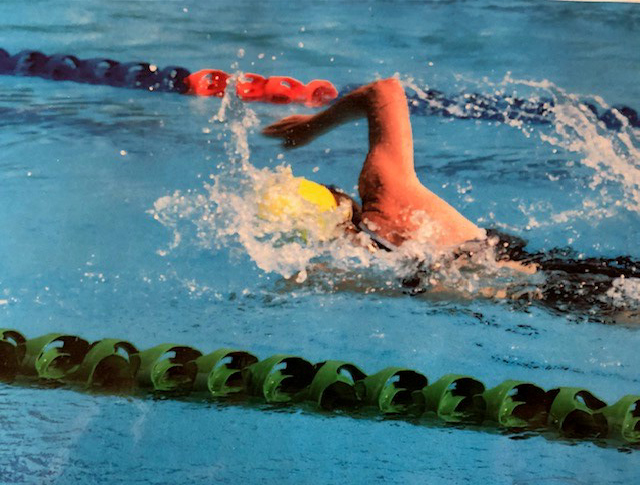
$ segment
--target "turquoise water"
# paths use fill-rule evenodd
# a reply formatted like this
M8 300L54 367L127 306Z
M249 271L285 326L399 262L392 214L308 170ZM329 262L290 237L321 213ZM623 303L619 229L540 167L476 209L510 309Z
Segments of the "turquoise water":
M143 348L171 340L207 350L229 345L250 350L262 357L287 351L315 361L333 358L352 360L370 373L390 364L419 369L432 379L449 372L474 375L490 386L509 378L528 380L548 388L559 385L583 385L608 402L640 392L637 319L626 325L603 325L585 315L557 314L536 306L520 309L490 300L444 301L405 295L383 264L348 253L354 274L363 274L365 282L337 290L335 274L310 275L305 283L286 282L282 276L306 268L309 256L290 247L277 251L237 235L251 228L232 211L215 212L217 206L245 187L241 167L268 168L291 165L293 173L353 190L367 142L363 125L348 125L296 151L285 152L257 129L296 108L231 104L217 122L222 101L0 75L0 228L0 326L19 329L30 338L50 331L70 332L91 339L120 336ZM26 49L178 65L194 70L207 67L332 80L338 87L397 74L407 87L433 88L448 93L517 93L520 97L556 99L553 125L524 127L420 115L412 118L417 171L422 181L473 220L526 237L534 250L568 246L587 256L640 255L640 192L637 130L605 131L594 120L580 117L579 100L640 108L639 6L520 1L303 3L211 2L5 2L0 5L0 46L11 53ZM279 483L630 483L637 476L638 456L590 443L571 443L539 437L517 440L495 433L269 409L83 395L74 392L0 386L0 483L184 482ZM639 289L628 281L610 302L638 309ZM320 259L341 266L344 247L324 250Z

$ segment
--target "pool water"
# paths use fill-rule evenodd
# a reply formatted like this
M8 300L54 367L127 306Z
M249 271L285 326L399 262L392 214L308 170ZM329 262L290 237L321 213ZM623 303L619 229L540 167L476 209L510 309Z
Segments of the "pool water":
M586 387L609 403L640 391L637 312L640 307L640 284L632 279L621 281L609 301L631 313L625 324L605 324L593 315L553 312L537 305L521 308L488 299L441 299L408 295L393 275L400 262L361 253L344 245L274 246L253 233L251 220L242 218L253 183L289 166L294 174L353 191L368 142L364 122L349 124L296 151L286 151L259 133L261 126L304 108L251 104L11 76L0 76L0 325L33 337L56 330L93 340L117 336L144 348L163 342L186 343L207 352L220 347L246 348L263 358L276 353L292 353L316 362L332 358L353 361L370 373L392 364L423 371L432 381L447 373L469 374L492 386L508 378L530 381L547 388L563 385ZM579 108L582 103L640 108L638 5L523 1L429 2L297 2L7 1L0 4L0 46L12 54L24 49L183 66L193 71L205 68L331 80L337 87L397 75L411 95L428 87L447 93L515 94L523 99L554 99L552 124L524 125L431 116L412 116L417 174L424 183L479 225L497 227L527 239L533 251L567 246L584 256L640 258L640 161L637 129L608 130ZM0 483L340 483L631 483L637 476L640 455L588 442L571 442L536 436L520 441L494 432L308 413L298 409L278 409L93 395L1 385ZM330 265L335 271L312 271L317 261Z

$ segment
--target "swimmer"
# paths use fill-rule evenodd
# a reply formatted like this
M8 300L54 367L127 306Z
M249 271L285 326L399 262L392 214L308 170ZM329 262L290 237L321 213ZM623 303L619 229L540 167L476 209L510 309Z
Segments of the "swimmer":
M355 90L340 99L327 109L314 115L294 115L283 119L263 129L264 135L284 139L284 147L293 148L310 142L316 137L340 124L359 117L366 117L368 121L369 141L369 150L359 176L358 189L362 204L361 208L354 205L354 210L358 215L356 229L365 232L383 249L392 249L413 238L418 228L418 221L426 216L434 229L434 236L429 242L436 251L449 250L463 246L466 242L487 240L487 233L422 184L415 173L412 134L407 101L402 84L394 78L372 83ZM502 264L527 273L535 273L535 266L504 260ZM345 195L333 189L338 204Z
M285 147L294 148L310 142L316 137L340 124L359 117L366 117L368 121L369 137L369 150L359 177L358 188L362 204L362 224L381 238L396 246L401 245L417 229L412 221L416 211L422 211L438 228L437 235L433 242L437 247L455 246L467 241L485 237L484 231L463 216L450 205L421 184L414 170L412 134L406 97L401 83L395 79L388 79L366 85L341 98L327 109L314 115L296 115L285 118L265 128L262 132L267 136L283 138Z
M463 259L477 249L491 245L495 251L496 264L519 274L530 275L543 270L546 284L525 298L535 299L552 308L564 312L574 310L592 312L593 307L606 313L611 305L607 298L621 278L640 278L640 264L627 257L608 259L596 258L576 259L574 254L557 250L546 253L530 253L523 249L527 241L495 231L480 228L422 184L415 173L412 134L407 101L402 85L397 79L385 79L363 86L340 98L330 107L314 115L297 115L289 116L264 128L263 135L282 139L286 148L299 147L337 126L354 119L366 117L368 122L369 150L359 175L358 190L362 203L361 207L342 191L329 187L337 205L347 200L352 204L351 228L346 232L363 232L369 235L378 248L389 251L414 238L421 218L425 215L435 229L433 237L429 242L436 251L453 254L454 258ZM421 278L431 270L420 264L415 277L404 280L405 287L419 287ZM497 288L490 296L519 298Z

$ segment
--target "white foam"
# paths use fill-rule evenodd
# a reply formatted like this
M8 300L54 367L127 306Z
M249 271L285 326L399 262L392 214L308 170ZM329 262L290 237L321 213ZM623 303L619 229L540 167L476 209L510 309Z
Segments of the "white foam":
M566 91L547 80L535 81L512 78L509 73L500 84L506 89L524 86L540 91L542 96L550 97L553 101L553 105L547 105L554 134L549 134L542 130L537 131L541 140L552 145L581 155L579 162L593 171L590 187L593 191L603 187L606 181L613 182L621 188L624 194L624 201L609 195L604 192L600 201L592 207L594 211L600 211L612 206L622 206L631 211L640 213L640 147L637 130L630 126L627 119L616 111L612 111L622 126L619 131L609 130L584 103L588 101L598 107L601 113L612 108L599 96L580 96ZM591 213L587 211L583 214L589 218Z
M620 308L631 309L631 308L640 309L640 278L626 278L622 276L613 281L611 288L607 291L607 295L614 307Z

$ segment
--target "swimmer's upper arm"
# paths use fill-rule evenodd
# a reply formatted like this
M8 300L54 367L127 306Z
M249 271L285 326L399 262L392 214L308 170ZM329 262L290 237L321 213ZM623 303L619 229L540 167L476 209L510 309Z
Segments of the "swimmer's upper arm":
M391 165L395 173L407 171L404 175L414 175L413 147L412 134L408 106L403 86L397 79L392 78L373 83L368 86L367 103L367 114L369 129L369 158L375 157L380 165Z
M399 176L413 174L413 147L407 100L401 83L397 79L391 78L373 82L359 88L340 98L330 107L312 116L304 115L296 115L285 118L265 128L262 132L268 136L283 138L286 147L295 147L303 145L338 125L357 118L367 117L369 129L369 160L378 159L381 169L390 171Z

